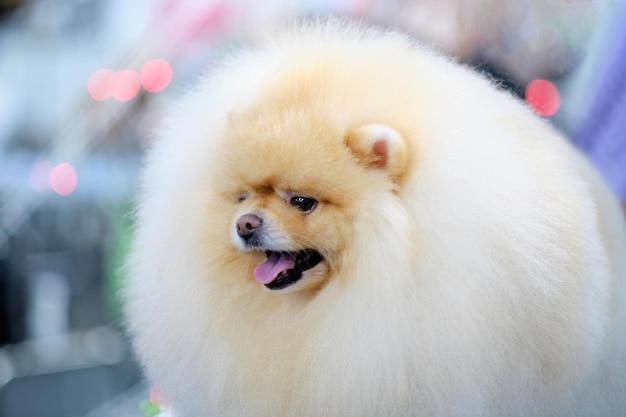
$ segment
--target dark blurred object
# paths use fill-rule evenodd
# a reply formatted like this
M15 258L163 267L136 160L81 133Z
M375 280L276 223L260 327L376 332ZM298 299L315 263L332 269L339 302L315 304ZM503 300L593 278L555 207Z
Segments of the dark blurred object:
M8 287L8 271L6 259L0 259L0 346L9 343L11 336L11 322L9 318L13 316L9 312L10 293Z
M0 417L76 417L84 416L107 400L137 384L139 377L138 371L134 364L128 361L112 365L104 365L21 378L13 380L0 391Z
M0 347L3 345L20 341L26 337L26 299L24 282L10 272L10 260L8 255L7 258L0 260Z
M33 211L28 223L16 231L0 262L0 390L0 416L39 417L82 416L114 396L138 383L140 376L125 340L109 323L114 322L108 303L111 292L107 289L105 268L110 226L106 208L94 202L71 198L50 200Z
M63 204L51 204L42 206L34 212L27 227L23 227L11 240L10 250L6 259L2 283L6 287L3 295L10 325L8 329L6 342L17 343L28 339L48 336L74 329L86 329L108 323L110 319L106 310L103 269L107 225L105 213L94 204L77 205L63 199Z
M13 12L25 4L27 2L24 0L0 0L0 24L3 19L10 15Z

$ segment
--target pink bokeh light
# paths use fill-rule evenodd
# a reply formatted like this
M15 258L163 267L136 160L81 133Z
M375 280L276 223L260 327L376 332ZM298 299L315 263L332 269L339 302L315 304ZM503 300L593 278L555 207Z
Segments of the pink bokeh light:
M171 65L166 61L162 59L153 59L146 62L143 66L140 73L141 82L145 90L154 93L164 90L171 82L173 73Z
M88 91L92 98L96 100L101 101L108 99L112 95L111 88L111 79L114 74L113 70L109 69L99 69L93 73L89 79L88 84Z
M559 92L555 85L549 81L541 79L536 79L529 83L526 89L526 100L532 109L538 114L544 117L549 117L554 115L559 109L561 101Z
M56 193L62 196L67 196L73 193L76 188L78 181L78 177L76 171L73 166L67 163L62 163L53 168L50 173L50 186Z
M114 73L110 80L112 97L121 102L126 102L132 100L139 92L141 84L139 75L135 70L125 69Z

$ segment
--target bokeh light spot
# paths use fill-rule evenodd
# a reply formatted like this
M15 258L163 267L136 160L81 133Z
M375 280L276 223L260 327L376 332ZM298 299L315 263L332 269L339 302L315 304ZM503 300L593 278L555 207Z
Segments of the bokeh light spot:
M99 101L105 100L111 96L111 79L114 73L111 69L101 69L94 72L91 76L88 81L88 91L92 98Z
M558 111L561 102L558 90L554 84L549 81L541 79L536 79L529 83L526 89L526 100L530 106L535 112L544 117L549 117L554 115Z
M78 180L77 174L73 166L67 163L62 163L53 168L50 174L50 185L56 193L62 196L70 195L76 188Z
M141 86L139 75L137 72L129 69L125 69L117 72L111 77L111 92L114 98L119 101L124 102L132 100L137 94Z
M43 193L50 191L50 185L49 180L50 174L52 170L52 164L46 161L41 161L34 164L30 172L29 182L31 186L36 192Z
M154 93L164 90L171 82L173 73L171 65L166 61L162 59L154 59L145 63L142 68L140 74L141 82L145 90Z

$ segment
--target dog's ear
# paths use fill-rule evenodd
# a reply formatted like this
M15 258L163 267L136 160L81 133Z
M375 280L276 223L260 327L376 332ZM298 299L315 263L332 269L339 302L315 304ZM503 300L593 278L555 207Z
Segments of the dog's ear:
M345 138L345 144L352 153L358 159L366 166L385 171L392 179L397 180L401 178L405 173L408 167L408 151L405 140L399 132L389 126L381 124L367 124L356 128L348 133Z

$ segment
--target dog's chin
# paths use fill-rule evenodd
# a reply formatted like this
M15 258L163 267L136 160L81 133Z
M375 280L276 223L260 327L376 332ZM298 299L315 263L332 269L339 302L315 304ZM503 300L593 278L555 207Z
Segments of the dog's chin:
M308 288L318 285L327 270L326 263L323 256L317 251L313 249L306 249L291 254L295 257L295 264L293 268L282 271L270 282L263 284L264 287L272 291L279 291L296 290ZM275 251L266 250L265 253L269 260L272 255L276 255Z

